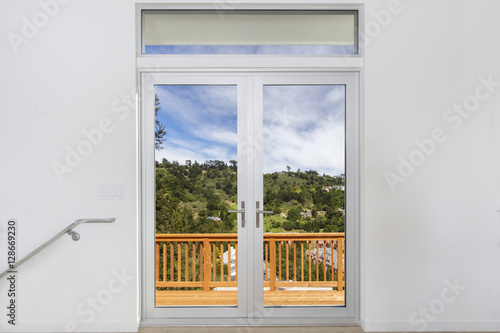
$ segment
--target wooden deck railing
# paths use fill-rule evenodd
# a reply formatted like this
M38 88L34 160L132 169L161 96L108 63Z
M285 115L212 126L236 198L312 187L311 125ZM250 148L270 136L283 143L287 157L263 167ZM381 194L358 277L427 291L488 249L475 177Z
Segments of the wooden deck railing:
M264 285L272 291L283 288L298 287L330 287L340 290L344 290L344 278L345 238L344 233L278 233L264 235L263 267ZM215 287L236 287L238 279L238 249L237 234L156 234L156 288L197 288L208 291Z

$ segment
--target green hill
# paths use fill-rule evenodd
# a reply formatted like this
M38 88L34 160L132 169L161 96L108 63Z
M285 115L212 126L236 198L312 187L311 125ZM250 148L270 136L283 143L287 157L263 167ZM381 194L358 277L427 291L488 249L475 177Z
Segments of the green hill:
M212 160L202 163L187 161L184 165L164 159L156 164L156 233L222 233L237 232L236 214L226 212L230 209L236 209L237 179L237 169L236 160L227 164L222 161ZM344 179L339 176L319 175L316 171L290 172L277 172L264 175L264 210L273 210L273 214L264 216L264 232L272 232L296 231L301 232L344 232Z

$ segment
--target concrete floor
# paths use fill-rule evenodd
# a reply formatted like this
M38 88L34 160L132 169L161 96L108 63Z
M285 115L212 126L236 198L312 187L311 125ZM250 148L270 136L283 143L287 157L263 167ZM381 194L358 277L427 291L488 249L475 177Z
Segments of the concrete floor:
M359 333L363 333L363 330L359 327L283 327L278 327L184 327L180 328L176 327L167 328L163 327L161 328L155 327L141 328L139 333L188 333L192 332L201 333L304 333Z
M188 333L192 332L201 333L328 333L365 333L360 327L283 327L279 327L181 327L147 327L139 329L139 333ZM440 332L443 333L455 333L453 332ZM402 332L390 332L393 333L404 333ZM385 333L383 332L376 332L379 333ZM439 332L432 332L435 333L441 333ZM487 333L486 331L481 333ZM474 332L478 333L482 332Z

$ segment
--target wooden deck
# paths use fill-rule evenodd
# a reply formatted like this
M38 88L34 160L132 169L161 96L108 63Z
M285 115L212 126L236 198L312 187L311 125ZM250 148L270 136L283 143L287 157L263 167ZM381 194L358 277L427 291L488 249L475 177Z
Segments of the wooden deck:
M263 248L262 265L264 296L264 306L344 305L345 233L266 233L263 238ZM156 234L156 280L157 294L156 302L158 306L224 306L237 305L238 267L238 241L237 234ZM176 290L162 290L167 287ZM184 287L188 290L178 290Z
M178 291L180 290L171 291L159 290L157 294L156 302L157 306L188 306L201 305L205 306L209 305L214 306L237 305L237 291L211 291L207 292L202 290L186 291ZM275 305L286 305L290 306L303 305L344 305L344 291L326 290L277 290L275 291L264 291L264 305L270 306Z

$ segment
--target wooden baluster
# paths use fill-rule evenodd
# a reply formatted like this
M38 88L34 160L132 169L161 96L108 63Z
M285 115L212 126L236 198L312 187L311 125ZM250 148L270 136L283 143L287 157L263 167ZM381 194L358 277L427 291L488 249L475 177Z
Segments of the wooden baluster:
M184 279L186 283L188 280L189 275L188 250L188 243L186 240L184 243L184 264L185 268Z
M312 252L311 241L308 241L309 253L309 280L307 281L311 282L312 278Z
M326 283L327 279L327 247L326 240L323 240L323 260L324 276L324 280Z
M177 258L177 281L179 282L181 281L182 269L182 262L181 264L182 259L181 246L181 242L177 242L177 251L178 249Z
M201 241L199 245L200 247L200 256L199 258L200 280L202 283L204 280L204 249L203 244Z
M210 257L211 259L210 250L210 246L209 239L205 238L203 242L204 252L204 291L207 291L206 292L210 291L209 285L210 281L211 268Z
M167 275L167 264L166 266L167 258L167 249L166 242L164 242L163 245L163 281L166 281Z
M268 244L269 243L265 242L265 282L269 281L269 274L268 269L269 271L269 265L268 261L269 257L268 252Z
M235 263L235 280L238 281L238 256L239 258L238 251L238 244L236 240L235 243L235 254L236 258Z
M327 268L326 253L324 253L323 265L324 271L324 280L326 283L327 279ZM323 249L326 250L326 249L327 248Z
M286 257L285 261L286 265L286 281L289 282L289 244L287 239L286 244Z
M193 282L196 281L196 245L194 240L192 243L192 280Z
M278 272L279 277L278 281L282 282L282 260L281 251L282 243L283 242L279 241L279 253L278 251L279 259L279 274Z
M212 252L213 258L213 265L212 263L213 269L213 277L212 281L216 281L216 249L216 242L214 242L213 245L213 254Z
M294 269L294 282L298 281L297 280L296 271L296 241L293 241L294 253L293 257L294 259L293 258L294 265L293 263Z
M331 268L332 282L334 282L334 249L335 241L332 240L331 249Z
M174 280L174 247L173 242L170 242L170 281L173 282Z
M223 282L224 270L224 260L223 262L224 246L222 240L220 243L220 251L221 257L220 270L221 272L220 281Z
M343 269L343 238L338 238L337 255L337 276L338 290L344 290Z
M269 242L270 242L270 291L275 291L276 289L275 283L276 281L276 242L274 238L271 238Z
M232 246L231 242L227 242L228 255L227 272L227 277L226 281L229 282L231 281L231 262L232 254L231 250Z
M160 267L160 250L159 243L156 243L156 281L159 281Z
M301 282L305 281L304 280L304 243L302 240L301 245Z
M320 241L316 240L316 281L319 281L319 242Z

